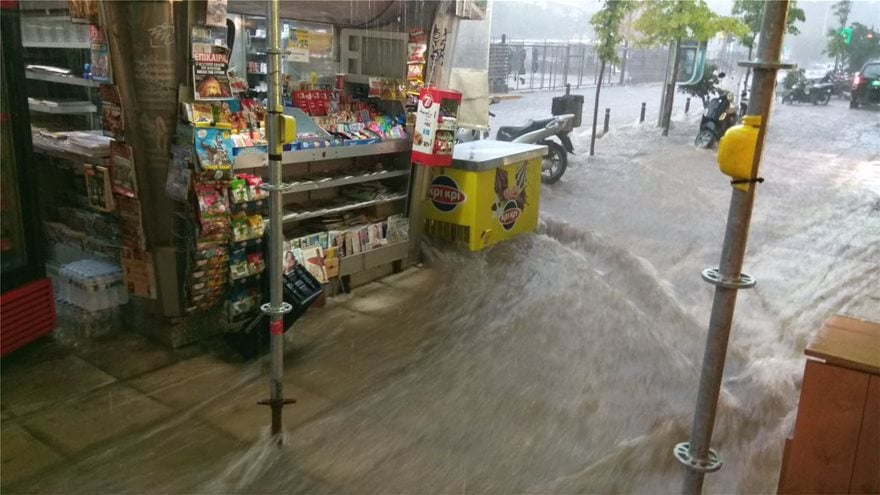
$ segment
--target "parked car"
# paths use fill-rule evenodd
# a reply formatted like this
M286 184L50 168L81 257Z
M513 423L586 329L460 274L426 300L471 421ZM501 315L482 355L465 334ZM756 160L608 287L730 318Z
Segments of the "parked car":
M854 75L852 82L850 108L857 108L860 106L868 104L880 104L880 59L875 59L865 63L861 70Z

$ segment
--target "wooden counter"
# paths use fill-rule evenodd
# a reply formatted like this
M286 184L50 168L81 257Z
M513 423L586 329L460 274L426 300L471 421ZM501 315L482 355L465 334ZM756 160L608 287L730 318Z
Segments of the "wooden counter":
M778 491L785 494L804 493L880 493L880 324L835 314L827 320L804 352L808 356L793 437L786 441Z

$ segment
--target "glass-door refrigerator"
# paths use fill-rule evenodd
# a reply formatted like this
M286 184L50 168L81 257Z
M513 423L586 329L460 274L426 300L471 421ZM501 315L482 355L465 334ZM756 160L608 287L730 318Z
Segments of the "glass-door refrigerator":
M37 203L37 188L33 165L30 124L23 63L19 13L16 2L5 0L0 3L0 42L2 46L0 53L0 118L0 187L0 290L0 356L6 355L54 329L56 323L54 300L51 283L45 272L45 250L41 238L41 225Z

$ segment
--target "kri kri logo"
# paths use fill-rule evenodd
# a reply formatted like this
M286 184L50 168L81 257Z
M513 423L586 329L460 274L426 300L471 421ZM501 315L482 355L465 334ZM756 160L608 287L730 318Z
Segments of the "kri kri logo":
M508 201L499 217L499 221L505 230L511 230L514 226L522 211L519 207L516 201Z
M429 191L430 198L435 208L443 212L451 212L460 204L466 200L466 196L464 192L460 190L456 182L450 176L441 175L433 178Z

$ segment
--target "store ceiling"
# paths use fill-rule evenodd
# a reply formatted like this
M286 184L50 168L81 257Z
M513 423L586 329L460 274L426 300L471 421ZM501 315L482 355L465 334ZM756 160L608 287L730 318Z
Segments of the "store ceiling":
M280 18L326 23L342 27L376 28L397 20L403 11L403 3L407 0L326 0L322 1L306 0L281 0L280 5ZM266 16L268 2L263 0L228 0L228 12L233 13Z

